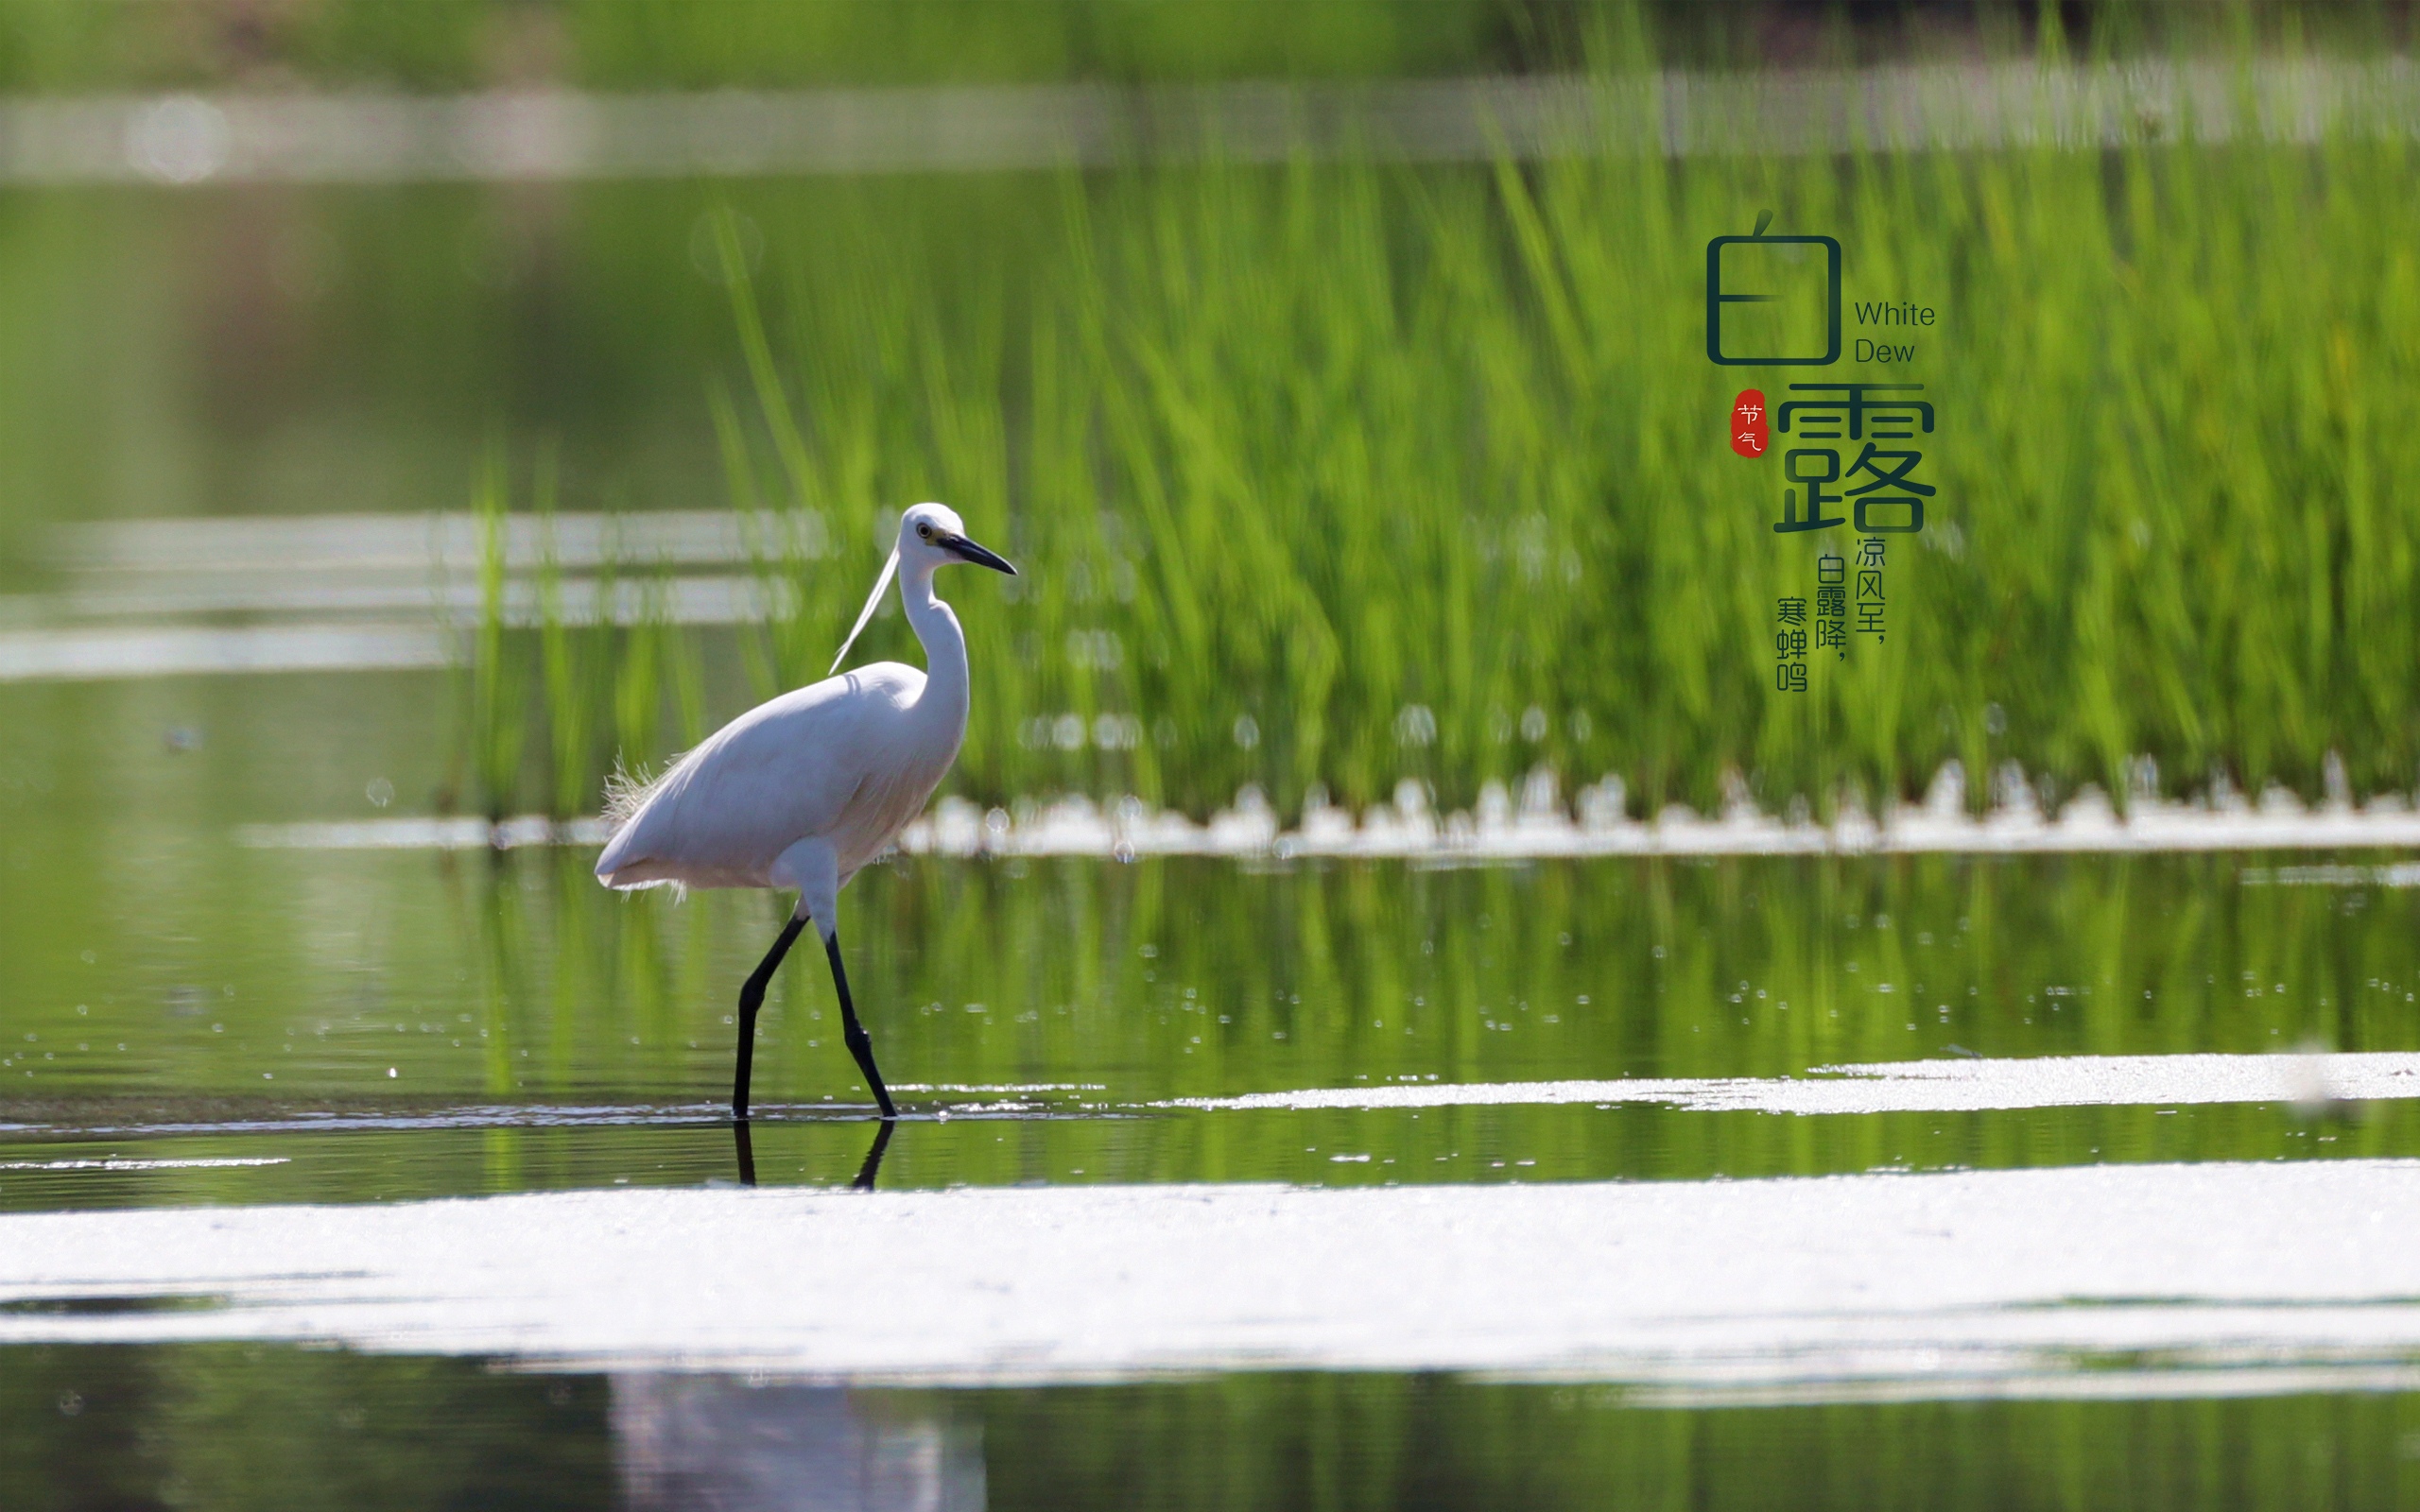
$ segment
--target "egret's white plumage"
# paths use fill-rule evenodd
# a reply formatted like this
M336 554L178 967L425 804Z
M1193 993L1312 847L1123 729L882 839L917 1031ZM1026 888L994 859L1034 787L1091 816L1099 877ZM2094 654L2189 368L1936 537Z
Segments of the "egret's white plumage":
M920 810L956 756L968 709L961 672L956 694L914 667L883 662L781 696L734 719L649 784L597 862L598 876L613 887L676 883L697 887L768 887L797 883L773 874L782 853L802 839L820 838L833 847L840 883L875 856Z
M743 994L742 1058L735 1107L744 1114L753 1005L800 923L812 919L826 943L849 1023L856 1028L837 950L837 893L858 869L883 852L926 802L961 747L969 707L968 663L964 637L953 610L933 594L933 572L951 561L971 561L1013 574L1007 562L966 539L958 515L929 502L906 511L894 551L840 653L843 659L896 575L908 619L925 650L927 670L879 662L783 695L734 719L642 788L622 790L608 810L614 832L595 869L608 886L782 887L801 891L793 923ZM887 1112L890 1107L867 1047L857 1056Z

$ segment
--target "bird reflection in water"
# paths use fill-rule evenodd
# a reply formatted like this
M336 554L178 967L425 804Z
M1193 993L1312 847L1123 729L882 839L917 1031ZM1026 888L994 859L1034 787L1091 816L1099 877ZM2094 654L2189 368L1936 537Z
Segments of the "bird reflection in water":
M895 1119L886 1118L880 1121L876 1133L852 1185L853 1190L870 1191L874 1189L879 1170L896 1125ZM750 1187L757 1185L750 1122L746 1119L735 1119L732 1124L740 1185Z
M624 1506L633 1512L706 1508L754 1512L980 1512L988 1501L981 1427L950 1410L887 1394L752 1375L631 1371L613 1375L611 1422Z
M852 1185L854 1190L873 1191L878 1172L895 1127L895 1121L884 1118Z

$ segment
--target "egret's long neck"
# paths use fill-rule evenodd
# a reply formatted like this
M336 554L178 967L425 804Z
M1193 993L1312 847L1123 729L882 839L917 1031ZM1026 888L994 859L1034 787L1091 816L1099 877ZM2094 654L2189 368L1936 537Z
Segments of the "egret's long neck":
M933 593L932 566L902 572L901 592L907 615L925 652L927 679L921 708L950 714L962 729L969 704L969 670L964 635L951 608Z

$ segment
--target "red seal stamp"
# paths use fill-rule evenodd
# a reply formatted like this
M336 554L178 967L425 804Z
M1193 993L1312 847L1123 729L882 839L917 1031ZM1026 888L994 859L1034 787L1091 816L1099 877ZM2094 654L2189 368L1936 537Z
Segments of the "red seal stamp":
M1730 445L1737 455L1753 458L1764 456L1768 446L1769 429L1765 397L1758 389L1742 390L1736 400L1730 418Z

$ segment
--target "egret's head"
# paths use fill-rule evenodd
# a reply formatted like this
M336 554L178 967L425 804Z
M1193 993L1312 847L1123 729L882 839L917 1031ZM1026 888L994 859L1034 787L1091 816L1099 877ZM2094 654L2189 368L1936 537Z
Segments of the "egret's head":
M873 589L834 661L832 670L836 671L875 611L895 575L905 568L910 581L928 585L933 570L957 560L976 563L1013 576L1017 570L1004 558L966 538L959 516L939 503L922 503L907 510L902 516L897 541L882 569Z
M1013 576L1017 570L1004 558L967 538L960 518L943 504L923 502L907 510L902 517L897 551L903 567L926 570L957 561L973 562Z

